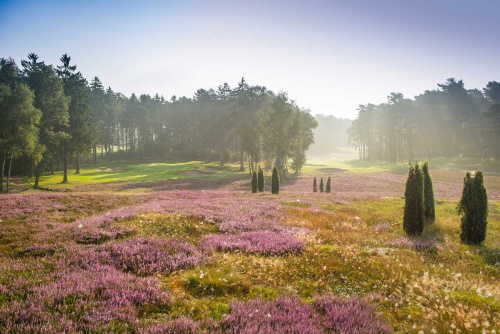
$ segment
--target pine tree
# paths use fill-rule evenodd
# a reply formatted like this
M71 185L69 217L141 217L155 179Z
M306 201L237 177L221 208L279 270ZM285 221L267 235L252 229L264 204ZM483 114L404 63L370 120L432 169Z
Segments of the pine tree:
M33 53L28 56L29 61L22 60L23 71L26 81L35 94L34 106L42 112L39 128L38 148L40 152L43 152L43 156L36 165L34 188L38 188L40 176L44 170L47 163L52 163L63 154L63 150L71 136L68 131L70 118L68 110L71 98L65 96L62 82L56 75L52 66L46 65L42 62L38 62L38 56Z
M463 243L479 245L483 242L486 236L488 209L488 204L487 193L483 181L483 175L481 171L477 171L473 177L470 172L467 172L464 181L464 185L461 199L458 205L458 212L461 216L461 233L460 237Z
M257 193L258 184L257 175L256 171L254 171L252 175L252 179L251 183L252 187L252 193Z
M313 184L313 192L318 192L317 186L317 182L316 177L314 177Z
M319 188L321 193L325 192L324 191L324 185L323 178L321 178Z
M425 215L425 219L427 223L433 223L435 220L435 205L433 188L432 181L428 169L428 163L424 162L422 170L423 170L424 180L424 195Z
M258 176L257 180L258 182L258 191L260 192L264 192L265 183L264 174L263 170L261 168L259 164L258 172Z
M425 217L424 216L424 205L423 182L423 173L417 162L414 168L410 163L410 165L405 192L405 202L403 222L403 227L406 234L411 236L420 235L423 230Z
M274 169L273 167L272 178L272 194L277 194L279 193L280 183L279 177L278 170L275 165Z
M331 191L331 179L329 176L326 183L326 187L325 191L326 193L330 193Z

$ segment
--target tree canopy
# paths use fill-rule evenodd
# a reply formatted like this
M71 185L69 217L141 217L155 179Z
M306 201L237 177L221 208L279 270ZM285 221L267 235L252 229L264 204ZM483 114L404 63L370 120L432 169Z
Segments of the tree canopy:
M490 81L482 91L475 89L465 89L463 81L449 78L435 90L428 90L412 99L406 98L400 93L390 93L386 102L378 105L371 104L359 105L358 116L348 130L349 140L359 151L360 159L366 161L406 161L422 157L458 156L459 155L500 157L500 84L495 81Z
M217 89L199 89L190 97L173 97L169 100L158 94L132 94L129 98L115 91L110 87L106 88L96 75L89 84L67 53L62 55L58 66L47 65L34 53L30 53L26 60L21 60L22 70L18 69L13 59L0 58L0 81L2 85L2 96L15 89L28 90L32 95L32 112L37 109L41 114L39 118L34 117L33 141L27 137L34 145L24 145L32 151L31 158L18 160L18 154L11 157L18 168L24 169L26 164L36 167L36 187L40 174L52 170L57 163L62 162L64 170L63 182L68 182L67 169L70 163L75 165L78 174L80 160L95 162L99 153L103 158L111 159L115 156L157 159L202 159L224 163L231 159L239 162L242 170L255 171L260 161L268 170L276 164L282 176L288 172L288 166L298 173L305 162L305 152L313 142L313 130L318 124L308 111L299 107L283 92L277 95L263 86L249 84L243 77L234 88L227 83L220 84ZM0 117L12 117L13 111L4 107ZM39 158L34 159L36 151Z

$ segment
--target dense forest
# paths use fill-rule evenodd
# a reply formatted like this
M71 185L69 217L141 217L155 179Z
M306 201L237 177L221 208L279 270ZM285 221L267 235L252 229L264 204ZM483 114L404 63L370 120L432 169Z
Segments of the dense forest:
M1 155L0 188L5 174L9 176L12 170L36 176L35 187L44 172L54 172L54 168L62 166L64 173L63 182L68 182L68 166L74 166L78 174L80 161L96 162L98 156L107 159L125 158L152 159L200 159L224 163L230 160L239 161L241 169L253 172L259 162L269 170L275 164L282 175L288 173L290 169L298 174L305 162L305 152L313 142L313 130L318 124L309 111L301 108L283 92L276 94L265 87L249 85L243 77L235 88L225 83L215 89L198 89L191 98L173 96L168 100L157 94L153 96L145 94L127 96L104 87L98 76L88 82L71 62L71 58L65 53L61 58L61 64L55 67L46 64L33 52L18 66L12 58L0 58L0 149Z
M467 156L500 158L500 82L490 81L483 90L473 89L465 89L463 81L451 78L434 90L428 90L412 99L405 98L401 93L390 93L387 103L360 105L358 116L348 130L350 142L358 148L360 160L368 161L388 161L393 162L423 158L457 156Z

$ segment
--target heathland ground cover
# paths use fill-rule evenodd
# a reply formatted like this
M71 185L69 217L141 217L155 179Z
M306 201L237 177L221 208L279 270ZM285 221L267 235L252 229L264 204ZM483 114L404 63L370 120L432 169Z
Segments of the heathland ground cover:
M57 191L29 191L0 196L0 330L4 332L45 332L220 333L287 332L398 333L500 333L500 175L485 170L485 184L490 202L487 237L481 246L470 246L460 243L460 219L456 211L465 172L458 161L456 166L430 163L436 201L436 222L426 228L420 237L412 239L405 236L402 223L407 164L370 166L314 160L303 168L304 175L281 180L280 194L270 194L270 172L266 173L266 192L252 195L249 176L230 165L225 168L194 162L126 164L121 163L82 170L81 178L61 188L48 177L40 185ZM331 193L312 193L312 176L331 178Z

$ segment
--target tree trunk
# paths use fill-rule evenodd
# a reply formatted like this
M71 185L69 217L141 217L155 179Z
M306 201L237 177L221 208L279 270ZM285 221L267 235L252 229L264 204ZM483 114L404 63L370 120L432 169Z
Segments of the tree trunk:
M33 177L34 161L32 160L30 160L29 171L29 178L32 178Z
M43 162L41 162L37 165L39 166L35 166L35 183L33 187L34 189L38 189L39 187L39 180L43 170Z
M68 156L66 150L64 150L63 157L63 179L62 183L68 183Z
M5 166L6 161L7 157L7 152L5 149L3 159L2 158L2 163L0 167L0 192L4 191L3 190L3 182Z
M238 136L236 132L235 141L235 151L236 153L235 155L237 158L238 154Z
M98 145L94 144L93 151L93 163L96 164L97 162L97 146Z
M10 178L12 162L12 158L9 158L9 166L7 178L6 188L6 192L9 193L10 189Z
M245 171L244 162L244 156L243 151L244 150L240 149L240 172L244 172Z
M75 160L76 166L76 170L75 174L80 174L80 155L77 151L76 158L76 162Z

